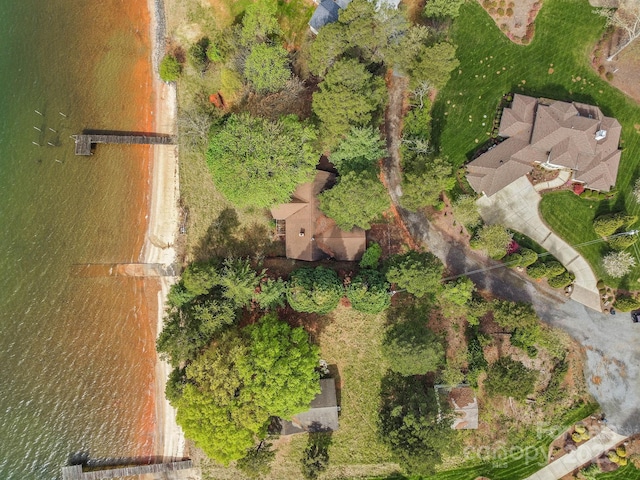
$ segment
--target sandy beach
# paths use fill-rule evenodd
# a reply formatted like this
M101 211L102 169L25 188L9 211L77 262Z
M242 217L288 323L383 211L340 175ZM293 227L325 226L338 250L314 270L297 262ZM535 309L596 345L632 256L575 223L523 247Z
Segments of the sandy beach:
M179 183L177 146L152 146L152 153L149 218L143 253L145 263L173 264L176 257L174 242L178 229L178 213ZM177 111L176 84L167 84L161 81L157 73L159 62L164 53L165 43L165 24L163 0L147 0L150 14L150 27L153 92L155 97L155 104L152 113L155 133L175 134L175 121ZM156 454L169 460L182 458L184 453L184 437L182 431L175 421L175 411L165 398L164 391L167 378L171 370L170 366L158 358L156 362ZM166 296L174 280L169 277L161 277L159 290L157 296L157 333L161 330Z

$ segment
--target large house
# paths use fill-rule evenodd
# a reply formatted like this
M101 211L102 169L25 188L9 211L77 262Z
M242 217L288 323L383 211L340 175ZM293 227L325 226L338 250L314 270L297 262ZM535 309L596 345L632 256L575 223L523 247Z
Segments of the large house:
M336 174L327 171L317 170L314 181L299 185L293 195L290 203L278 205L271 209L272 218L281 223L286 243L286 258L309 261L315 261L329 257L339 260L350 261L359 260L366 247L366 234L364 230L356 227L349 231L340 230L333 220L323 214L319 208L317 196L323 191L332 187L336 181Z
M490 196L531 171L535 164L551 170L565 169L572 172L573 181L583 183L588 188L601 191L609 191L615 184L621 153L618 148L622 127L615 118L605 117L598 107L580 103L547 100L516 94L510 107L503 110L499 131L499 135L507 138L467 165L467 178L474 191Z

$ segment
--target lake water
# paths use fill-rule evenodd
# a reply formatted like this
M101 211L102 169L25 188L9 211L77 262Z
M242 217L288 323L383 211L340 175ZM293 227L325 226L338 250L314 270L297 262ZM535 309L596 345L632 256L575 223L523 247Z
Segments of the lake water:
M149 456L154 454L154 349L155 323L147 313L147 298L154 299L156 290L141 279L105 277L82 278L73 273L76 266L88 263L138 262L146 226L150 149L146 146L99 146L93 157L75 157L71 136L85 128L140 131L150 129L151 101L147 2L133 0L0 0L0 196L0 365L0 480L60 478L60 468L73 457L94 459Z

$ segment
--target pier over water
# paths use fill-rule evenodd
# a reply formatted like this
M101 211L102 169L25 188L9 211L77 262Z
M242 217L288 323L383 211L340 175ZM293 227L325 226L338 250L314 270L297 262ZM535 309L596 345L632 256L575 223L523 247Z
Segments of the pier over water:
M166 135L130 134L123 132L120 134L116 133L110 134L100 134L96 133L86 134L74 135L75 145L75 155L87 156L92 154L92 145L100 143L109 144L142 144L165 145L172 145L176 143L174 136Z
M62 476L63 480L100 480L158 473L165 474L193 468L191 460L159 464L142 465L138 466L100 470L95 470L83 472L82 465L67 466L62 468Z

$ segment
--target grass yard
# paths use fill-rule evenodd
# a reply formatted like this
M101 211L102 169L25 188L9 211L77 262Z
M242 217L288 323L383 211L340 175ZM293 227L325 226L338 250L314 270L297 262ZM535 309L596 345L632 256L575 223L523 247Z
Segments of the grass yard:
M569 194L558 194L543 201L543 216L550 226L571 244L578 244L594 239L591 221L596 212L601 213L625 207L631 212L639 209L629 196L632 185L637 176L640 159L640 132L633 127L640 122L640 106L600 78L589 66L589 52L604 30L604 19L592 13L593 9L586 0L546 0L537 18L535 39L529 46L515 45L502 34L489 16L476 2L469 2L463 6L460 17L453 26L453 38L458 47L459 69L453 73L450 81L438 96L433 108L433 145L457 165L461 165L468 161L475 150L488 140L496 108L502 95L508 92L512 92L567 101L577 101L598 105L605 115L616 117L623 127L621 145L624 150L618 176L617 187L620 193L615 201L594 202L573 197ZM622 282L606 279L611 286L623 286L630 289L640 289L640 266ZM602 246L580 249L591 263L599 276L603 277L599 262Z
M627 466L620 468L614 472L604 473L597 476L598 480L640 480L640 470L636 468L633 464L628 464Z

